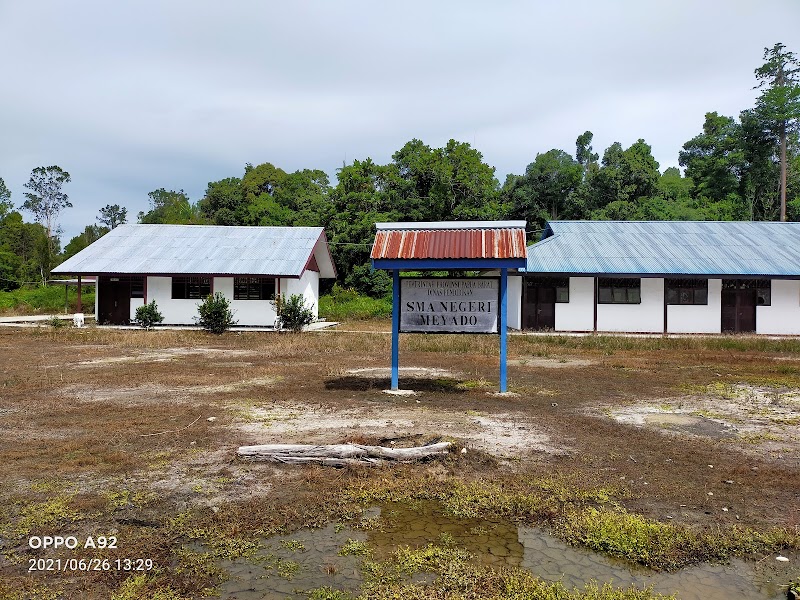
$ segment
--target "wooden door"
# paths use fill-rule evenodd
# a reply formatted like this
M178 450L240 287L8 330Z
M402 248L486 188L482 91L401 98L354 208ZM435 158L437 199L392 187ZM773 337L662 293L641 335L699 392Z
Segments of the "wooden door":
M723 332L751 333L756 331L756 297L757 291L753 289L723 289L721 300L722 308L721 323Z
M525 299L524 306L523 327L526 329L538 330L555 328L555 314L556 288L551 286L540 286L527 284L525 287Z
M98 310L99 314L97 320L101 324L126 325L130 323L130 282L126 280L120 280L117 278L100 278L98 289L99 296L98 301Z

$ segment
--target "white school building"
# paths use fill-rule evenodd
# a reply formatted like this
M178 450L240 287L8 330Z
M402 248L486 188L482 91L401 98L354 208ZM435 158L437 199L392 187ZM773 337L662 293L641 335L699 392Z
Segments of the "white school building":
M709 333L729 332L800 335L800 223L770 222L634 222L556 221L548 223L540 241L528 247L527 267L509 287L518 289L513 306L509 305L509 326L525 329L576 332Z
M273 326L276 316L272 300L277 295L301 294L316 318L318 314L319 278L335 278L336 273L323 227L240 227L194 225L127 224L119 226L54 269L53 274L96 276L95 316L98 324L130 324L135 318L136 308L154 300L167 325L194 325L199 302L208 295L221 292L228 300L239 326Z

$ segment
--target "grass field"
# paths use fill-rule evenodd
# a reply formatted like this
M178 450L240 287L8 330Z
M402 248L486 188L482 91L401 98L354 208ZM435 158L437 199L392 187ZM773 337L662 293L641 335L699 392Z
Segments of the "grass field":
M509 396L496 397L498 340L492 336L404 335L401 340L401 387L420 392L413 398L387 396L390 341L385 320L360 322L363 333L332 330L299 334L228 333L218 337L194 331L128 331L40 327L0 331L0 598L198 598L218 592L237 597L231 582L242 564L260 574L252 583L274 582L293 588L315 581L299 598L563 598L644 599L658 595L638 588L568 589L518 568L516 526L538 527L565 542L656 570L676 570L701 562L784 553L793 560L778 575L783 585L799 576L800 534L800 341L735 337L662 339L658 338L510 336ZM446 459L418 464L337 469L244 462L234 458L237 446L264 443L360 443L402 446L423 444L436 439L452 440L455 449ZM453 534L433 533L412 543L390 537L402 515L420 512L422 505L464 526ZM31 536L115 536L117 548L31 549ZM303 541L329 526L350 536L316 565L309 557L320 550ZM28 570L38 559L98 561L98 571ZM339 583L346 554L356 555L360 592ZM498 558L480 548L495 543L494 528L512 531ZM153 569L101 568L131 558L150 559ZM273 536L283 536L277 550L269 550Z

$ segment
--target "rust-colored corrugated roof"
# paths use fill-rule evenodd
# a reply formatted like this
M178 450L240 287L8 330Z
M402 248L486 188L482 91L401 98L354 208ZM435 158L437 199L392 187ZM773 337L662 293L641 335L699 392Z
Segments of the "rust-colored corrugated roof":
M371 259L493 259L526 258L525 222L498 222L496 226L491 226L491 222L473 222L455 223L446 223L420 223L421 228L415 229L413 223L379 224L371 254Z

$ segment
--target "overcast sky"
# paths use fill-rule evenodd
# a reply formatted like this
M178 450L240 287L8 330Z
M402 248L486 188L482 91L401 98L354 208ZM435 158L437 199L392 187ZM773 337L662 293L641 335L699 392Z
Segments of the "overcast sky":
M754 69L762 64L763 48L781 42L800 55L800 0L441 1L361 2L342 0L269 2L265 0L103 1L0 0L0 173L18 206L24 201L24 185L34 167L56 164L70 172L73 182L64 187L75 207L62 213L63 244L95 219L99 208L110 203L128 207L129 219L148 206L147 193L161 187L186 190L194 202L202 196L209 181L242 174L245 163L270 162L288 171L304 168L323 168L334 181L337 167L368 156L383 164L412 137L438 148L451 138L470 143L481 152L502 183L507 173L521 173L538 153L558 147L574 155L576 137L587 129L594 132L594 150L600 153L615 140L626 146L644 137L663 169L676 165L681 144L700 132L706 111L734 115L754 104Z

